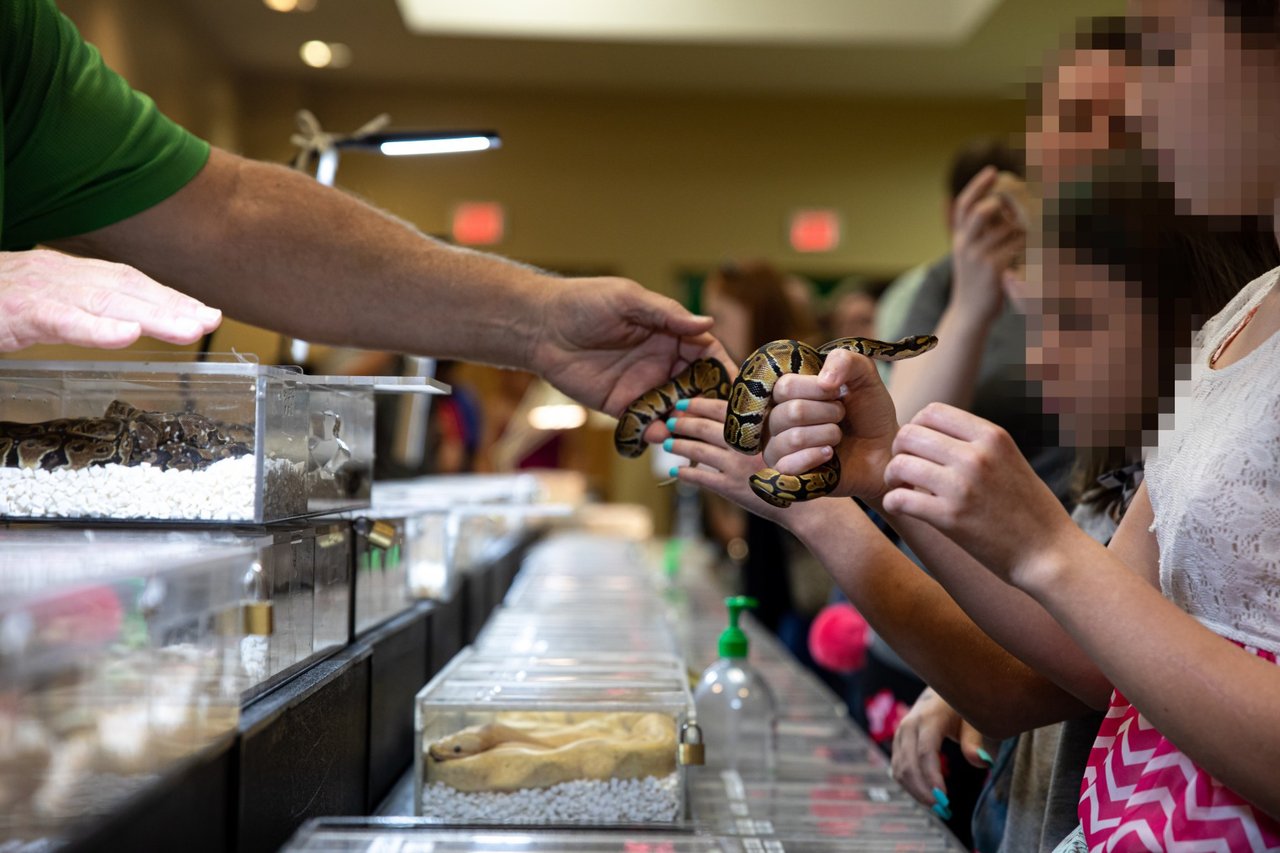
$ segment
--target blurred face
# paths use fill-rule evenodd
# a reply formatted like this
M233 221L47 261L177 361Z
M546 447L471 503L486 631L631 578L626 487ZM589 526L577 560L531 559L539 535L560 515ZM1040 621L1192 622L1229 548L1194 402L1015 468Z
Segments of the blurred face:
M1027 155L1032 177L1046 187L1058 183L1073 171L1092 162L1096 153L1112 148L1115 132L1124 122L1126 74L1123 58L1119 53L1095 50L1072 51L1043 91L1043 115L1030 117L1027 135Z
M1276 104L1280 73L1280 40L1261 36L1251 38L1248 46L1239 34L1231 32L1218 0L1130 0L1130 11L1141 36L1139 85L1130 88L1130 111L1140 116L1144 145L1157 151L1162 177L1174 184L1178 197L1188 202L1188 212L1205 215L1262 215L1272 213L1280 170L1280 105Z
M830 322L833 339L849 337L874 337L875 301L866 293L853 293L843 296L834 306Z
M712 277L707 280L702 296L702 312L714 319L713 332L725 347L729 355L740 362L754 347L750 339L752 327L750 311L746 306L730 297L719 279Z
M1028 324L1027 364L1029 378L1042 384L1045 410L1058 415L1062 442L1065 446L1101 448L1115 446L1140 447L1145 412L1151 408L1158 391L1154 346L1154 318L1146 319L1136 286L1117 279L1108 268L1081 264L1066 252L1035 250L1030 270L1043 276L1033 287L1035 292Z

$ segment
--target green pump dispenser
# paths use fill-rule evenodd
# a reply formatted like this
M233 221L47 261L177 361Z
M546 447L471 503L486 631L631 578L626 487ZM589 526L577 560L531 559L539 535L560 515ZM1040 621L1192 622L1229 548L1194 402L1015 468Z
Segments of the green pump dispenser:
M748 656L749 648L749 641L747 635L739 626L739 620L741 612L744 608L758 608L758 602L755 598L744 596L732 596L725 600L729 616L729 625L720 635L718 644L719 656L726 659L743 659Z

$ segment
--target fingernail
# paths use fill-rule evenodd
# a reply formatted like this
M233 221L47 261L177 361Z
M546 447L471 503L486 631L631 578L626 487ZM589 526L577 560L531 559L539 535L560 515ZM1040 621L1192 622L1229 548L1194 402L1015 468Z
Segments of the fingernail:
M977 751L977 756L989 766L992 766L994 763L992 758L986 750L979 748Z
M197 310L196 315L197 321L206 326L219 323L223 314L219 309L203 306Z
M676 410L681 411L687 411L689 407L689 401L686 399L682 399L677 401L675 405Z
M949 809L941 805L934 805L931 810L932 810L934 814L944 821L948 821L951 819L952 815Z
M677 418L673 417L666 420L666 427L669 432L674 432Z
M175 334L186 337L195 337L201 335L204 329L202 324L193 319L187 318L176 318L170 322L170 328Z
M678 466L672 466L669 471L669 477L675 478L678 476L679 468Z
M673 449L673 445L674 441L671 437L663 441L662 446L664 450L669 452Z
M946 794L940 789L935 787L932 790L937 805L945 809L949 808L949 799Z

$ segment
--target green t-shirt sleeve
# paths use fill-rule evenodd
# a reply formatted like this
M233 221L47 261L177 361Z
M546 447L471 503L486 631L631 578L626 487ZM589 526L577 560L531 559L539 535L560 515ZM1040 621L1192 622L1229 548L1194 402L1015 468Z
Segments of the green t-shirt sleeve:
M0 84L3 88L3 220L0 224L0 249L25 248L39 242L80 234L120 221L164 200L190 181L206 163L210 146L164 116L149 97L135 91L117 74L105 66L97 49L83 41L73 24L48 0L10 0L0 4L0 24L9 24L0 43Z

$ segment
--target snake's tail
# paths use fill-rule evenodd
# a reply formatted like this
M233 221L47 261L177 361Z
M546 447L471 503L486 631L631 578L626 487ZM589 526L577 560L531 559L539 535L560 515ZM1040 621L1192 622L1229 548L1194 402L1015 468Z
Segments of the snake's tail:
M774 469L764 469L750 476L749 485L755 495L765 502L773 506L784 509L789 508L795 498L789 494L775 493L773 484L780 473Z

